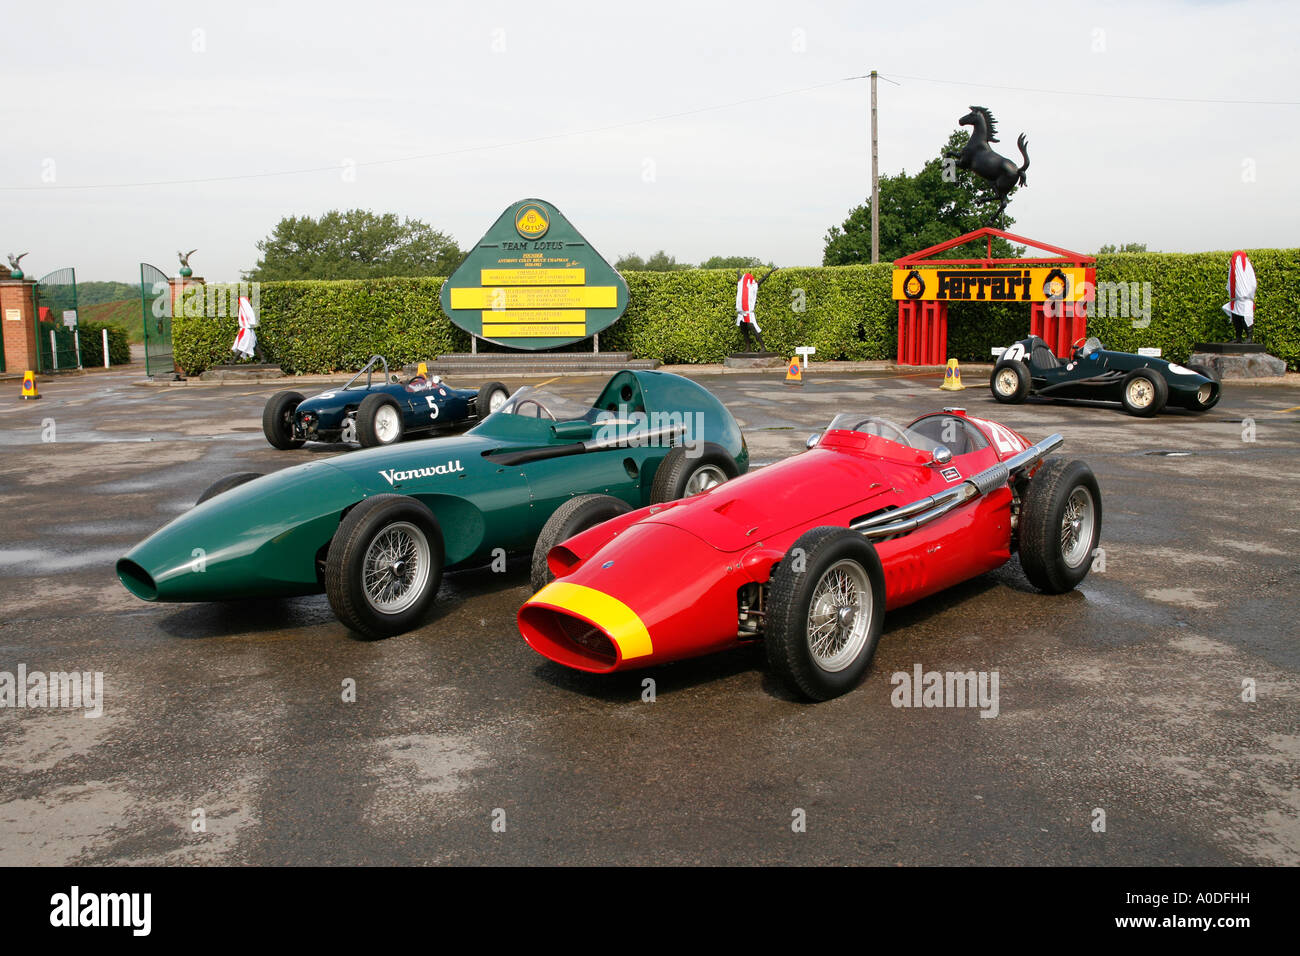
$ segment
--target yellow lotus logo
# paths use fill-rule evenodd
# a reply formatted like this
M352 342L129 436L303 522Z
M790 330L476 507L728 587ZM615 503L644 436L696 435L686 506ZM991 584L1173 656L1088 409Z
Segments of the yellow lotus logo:
M520 209L515 218L515 227L518 233L525 239L537 239L543 237L549 228L549 219L545 211L537 205L529 204Z

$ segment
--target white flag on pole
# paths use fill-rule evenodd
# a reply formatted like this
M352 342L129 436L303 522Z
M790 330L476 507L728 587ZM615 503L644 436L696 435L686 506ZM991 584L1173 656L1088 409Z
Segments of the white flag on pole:
M256 345L256 334L254 329L259 324L250 301L247 297L241 296L239 300L239 332L231 349L239 356L249 358L254 356Z

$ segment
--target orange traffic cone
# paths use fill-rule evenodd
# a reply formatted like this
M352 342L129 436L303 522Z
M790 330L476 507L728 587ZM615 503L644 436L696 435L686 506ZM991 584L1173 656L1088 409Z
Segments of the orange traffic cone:
M37 388L34 371L26 370L24 376L22 383L21 397L26 400L31 399L40 399L41 397Z
M802 385L802 369L799 360L796 358L789 362L787 369L787 374L785 380L785 384L791 384Z

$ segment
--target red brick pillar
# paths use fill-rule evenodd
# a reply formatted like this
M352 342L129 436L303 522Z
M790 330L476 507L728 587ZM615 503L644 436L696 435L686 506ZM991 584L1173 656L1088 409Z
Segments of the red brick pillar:
M205 279L201 277L183 277L177 276L168 278L171 293L172 317L182 313L183 306L180 301L189 289L197 288L202 289L205 285ZM202 295L202 291L196 294Z
M16 279L5 277L0 279L0 326L3 332L3 341L5 370L11 372L38 371L38 354L37 331L34 308L34 288L36 280L28 278Z

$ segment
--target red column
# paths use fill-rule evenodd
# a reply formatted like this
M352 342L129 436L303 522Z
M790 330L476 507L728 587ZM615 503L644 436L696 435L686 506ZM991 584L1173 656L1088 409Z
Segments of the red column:
M907 339L906 334L908 319L911 308L911 302L907 300L898 300L898 342L896 356L897 364L907 364L905 347Z
M947 301L937 302L938 324L937 352L935 364L946 365L948 359L946 342L947 338Z

